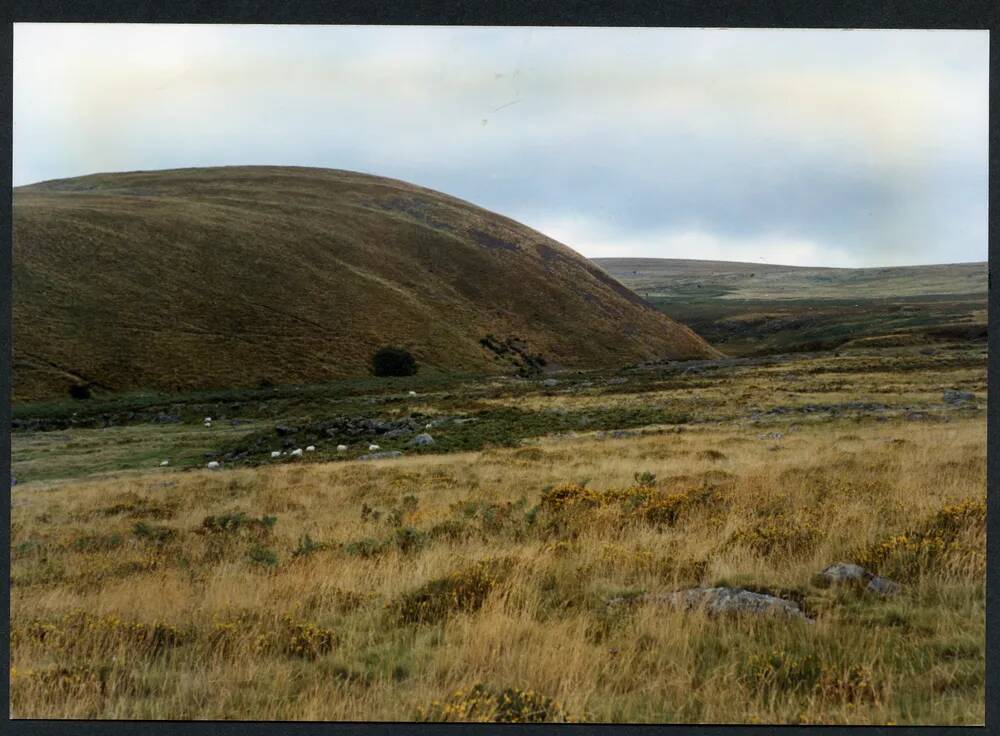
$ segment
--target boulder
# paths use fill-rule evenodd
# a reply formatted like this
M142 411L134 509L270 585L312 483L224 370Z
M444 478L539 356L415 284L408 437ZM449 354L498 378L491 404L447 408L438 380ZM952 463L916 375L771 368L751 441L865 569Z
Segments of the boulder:
M426 446L433 445L435 442L434 438L428 433L420 433L413 438L409 443L410 445L417 446Z
M812 622L805 615L796 602L782 598L739 588L721 587L699 587L658 594L647 594L632 598L616 598L608 601L608 605L617 605L630 602L663 606L683 611L701 610L712 616L738 614L771 615Z
M540 384L545 387L553 387L559 385L559 380L552 378L541 380Z
M396 450L386 451L374 452L360 456L358 459L366 461L369 460L374 460L394 458L402 456L403 452Z
M823 582L827 584L846 584L860 587L870 592L885 596L899 593L900 585L886 578L878 576L859 565L848 563L836 563L829 566L819 573L817 582Z

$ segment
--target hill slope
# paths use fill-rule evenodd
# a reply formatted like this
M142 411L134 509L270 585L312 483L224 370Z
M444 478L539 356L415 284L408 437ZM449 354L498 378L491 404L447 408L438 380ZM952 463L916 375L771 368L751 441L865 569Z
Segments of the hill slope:
M672 259L594 259L597 264L673 318L690 326L712 343L734 356L849 347L925 345L957 341L985 342L988 269L986 262L860 269L797 267L766 264Z
M13 295L14 397L19 400L65 395L69 385L83 380L109 392L150 388L165 390L252 386L266 380L282 383L318 382L366 373L371 351L386 342L408 345L423 366L444 370L511 369L510 356L541 354L552 366L614 365L643 359L705 357L715 352L691 330L670 320L569 248L511 220L440 193L398 181L344 171L277 167L227 167L95 175L40 183L14 189ZM490 334L493 350L479 342Z

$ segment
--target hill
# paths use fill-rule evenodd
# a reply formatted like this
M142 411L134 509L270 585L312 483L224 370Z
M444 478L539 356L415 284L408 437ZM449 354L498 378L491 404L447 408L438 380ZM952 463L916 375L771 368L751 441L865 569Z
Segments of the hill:
M988 269L986 262L918 266L856 269L799 267L766 264L674 259L614 259L597 259L593 261L674 319L685 322L712 343L732 354L755 354L848 347L929 344L952 340L985 340Z
M177 390L318 382L366 374L371 351L388 342L408 346L426 370L455 371L508 370L544 360L549 367L601 366L654 358L697 358L717 354L698 335L659 312L569 248L521 224L458 199L400 181L346 171L285 167L227 167L104 174L38 183L13 190L13 386L15 400L65 396L69 386L84 380L102 391Z

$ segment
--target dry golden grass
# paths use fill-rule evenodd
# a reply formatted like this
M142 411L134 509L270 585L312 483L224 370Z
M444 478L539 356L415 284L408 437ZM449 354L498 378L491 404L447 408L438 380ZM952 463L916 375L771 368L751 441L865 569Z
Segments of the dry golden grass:
M761 439L762 428L738 423L697 426L617 440L582 437L477 453L211 472L133 474L18 490L12 525L12 716L29 717L411 720L421 718L657 722L982 723L984 704L984 531L977 512L985 497L985 423L981 416L939 423L852 421L805 422L779 440ZM816 623L708 618L643 606L605 607L610 596L719 583L754 587L797 599ZM890 566L905 588L899 597L883 600L814 584L814 575L828 564L867 556ZM901 534L927 543L892 543Z

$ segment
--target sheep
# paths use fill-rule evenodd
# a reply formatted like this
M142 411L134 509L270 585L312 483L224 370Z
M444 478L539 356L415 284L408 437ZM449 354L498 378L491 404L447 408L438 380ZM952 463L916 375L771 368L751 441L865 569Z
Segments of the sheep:
M207 467L209 469L215 470L220 468L220 463L217 461L212 461L208 462Z
M375 444L370 444L368 448L369 452L377 451L381 449L379 445Z
M282 453L279 451L273 451L272 450L271 455L272 458L276 458L280 457Z
M337 451L340 452L346 452L348 448L348 446L343 444L341 444L337 446Z
M317 448L313 445L309 445L304 449L308 452L314 452Z
M168 466L170 463L171 462L167 459L160 462L160 466Z
M209 417L205 417L204 422L207 423L211 423L212 421L212 417L208 416Z
M303 451L302 449L298 448L292 451L291 451L290 455L293 457L298 457L302 455Z
M417 396L417 392L412 390L408 392L408 395L412 397L415 396Z

